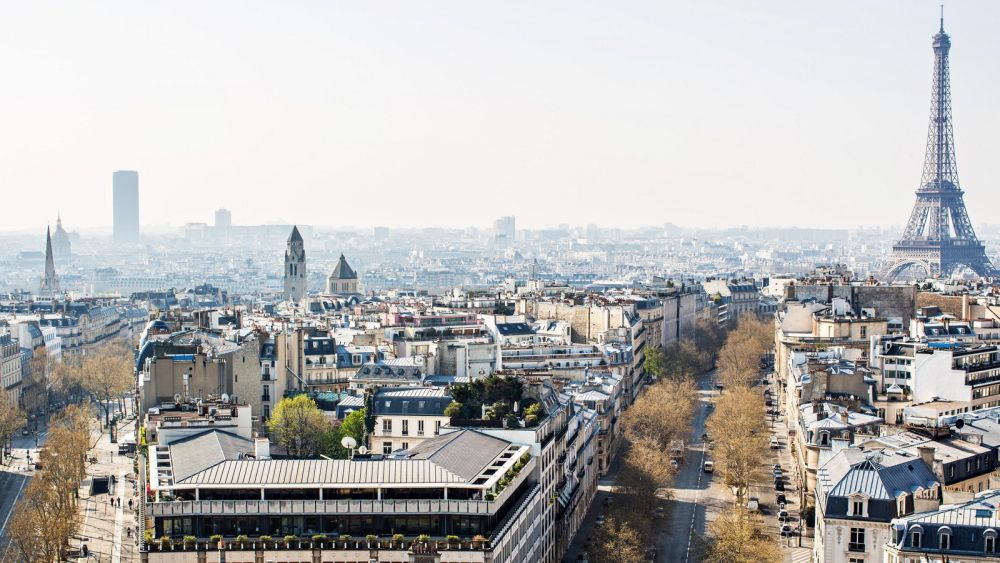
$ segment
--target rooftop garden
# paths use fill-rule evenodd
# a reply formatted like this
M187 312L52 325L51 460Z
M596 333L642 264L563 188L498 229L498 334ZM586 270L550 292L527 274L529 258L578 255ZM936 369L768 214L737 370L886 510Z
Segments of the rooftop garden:
M453 400L443 413L453 419L453 425L461 425L461 421L489 421L491 426L514 428L535 426L545 414L542 405L534 399L523 397L523 383L515 376L506 376L490 375L484 378L473 381L467 384L454 384L449 391Z

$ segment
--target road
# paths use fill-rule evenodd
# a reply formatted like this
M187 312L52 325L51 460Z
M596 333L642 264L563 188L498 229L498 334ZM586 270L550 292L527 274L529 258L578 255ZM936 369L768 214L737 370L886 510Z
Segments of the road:
M711 458L711 452L700 439L705 432L705 423L712 411L706 406L719 395L714 389L714 371L701 375L698 380L699 400L683 462L674 478L673 487L668 489L672 499L667 503L669 517L663 522L657 543L657 560L684 563L700 561L701 548L707 522L712 520L719 511L728 507L730 496L714 473L704 473L703 461Z
M26 436L19 434L12 438L12 450L13 458L7 458L6 465L0 465L0 561L7 561L9 542L7 535L7 531L16 501L19 500L33 473L32 465L28 463L28 454L33 461L38 459L38 447L44 446L48 436L48 427L42 426L38 428L37 437L32 433ZM29 424L29 429L33 427L33 422Z

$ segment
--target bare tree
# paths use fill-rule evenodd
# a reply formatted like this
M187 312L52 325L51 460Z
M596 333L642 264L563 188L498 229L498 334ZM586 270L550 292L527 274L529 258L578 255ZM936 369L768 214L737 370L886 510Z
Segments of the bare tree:
M4 461L4 444L14 436L19 430L25 426L26 420L25 414L18 406L14 404L6 390L0 387L0 464Z
M102 348L95 353L86 357L81 364L82 380L83 386L102 407L105 415L105 425L110 423L111 402L126 392L134 388L135 382L134 367L131 354L125 347L108 345Z
M766 453L769 436L764 417L764 407L762 397L752 390L744 387L736 387L729 390L719 399L715 410L707 423L708 429L715 442L714 452L717 464L724 473L726 484L735 489L738 503L743 504L750 486L758 476L760 468Z
M708 563L777 563L783 559L778 545L773 539L763 533L760 519L743 508L738 506L736 509L722 513L709 525L709 539L704 561Z
M598 563L641 563L644 559L643 545L641 535L628 523L611 518L597 531L596 542L597 547L592 555L592 560Z

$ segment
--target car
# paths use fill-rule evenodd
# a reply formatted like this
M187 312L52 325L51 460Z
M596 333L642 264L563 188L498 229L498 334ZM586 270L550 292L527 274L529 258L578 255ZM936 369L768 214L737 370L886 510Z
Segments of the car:
M712 473L714 470L714 464L711 460L706 460L703 465L703 471L707 473Z
M751 512L759 512L760 508L759 501L758 497L749 497L747 505L747 510Z
M721 383L716 383L715 386L716 389L720 390L724 389L724 385Z
M784 485L782 481L778 480L779 481L775 481L775 487L774 487L776 491L783 492L785 489Z
M784 494L779 494L776 499L779 504L786 504L786 498Z
M773 463L772 469L777 470L781 470L782 468L780 464L779 463L775 463L774 465Z
M598 526L602 526L605 524L606 520L605 515L601 514L596 517L595 524Z
M778 519L781 523L788 519L788 511L783 509L779 511L778 515Z
M780 531L782 537L787 537L791 536L793 532L791 527L792 526L785 524L781 526Z
M674 469L678 469L679 467L679 463L677 459L671 459L671 467Z
M25 429L22 430L21 435L23 436L27 436L30 434L29 430L25 428Z
M709 450L713 450L715 446L715 442L714 441L712 442L708 442L707 446Z
M773 475L775 479L782 479L783 475L782 471L780 469L777 469L773 470Z
M608 495L603 501L605 506L610 506L613 502L613 496L612 494L608 494Z
M780 443L777 436L772 436L770 440L770 448L773 449L779 449L780 447Z
M663 518L665 514L665 508L662 506L656 506L653 510L653 517L656 518Z
M706 442L710 441L710 439L709 434L705 433L704 432L701 436L701 440L704 442Z

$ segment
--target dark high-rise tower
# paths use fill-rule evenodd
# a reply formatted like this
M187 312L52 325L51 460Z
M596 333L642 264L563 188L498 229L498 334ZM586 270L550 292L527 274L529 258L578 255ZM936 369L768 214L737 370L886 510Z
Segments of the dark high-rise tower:
M893 247L890 259L882 268L881 278L890 281L910 266L922 266L930 276L949 275L961 266L966 266L981 276L992 276L996 273L985 251L985 247L975 234L965 206L958 178L951 111L949 64L950 37L944 32L942 16L940 30L933 38L933 49L935 54L931 112L924 166L920 184L916 192L916 201L902 237Z
M128 244L134 244L139 242L139 209L138 176L137 171L121 170L113 173L113 205L114 211L113 236L115 243Z

